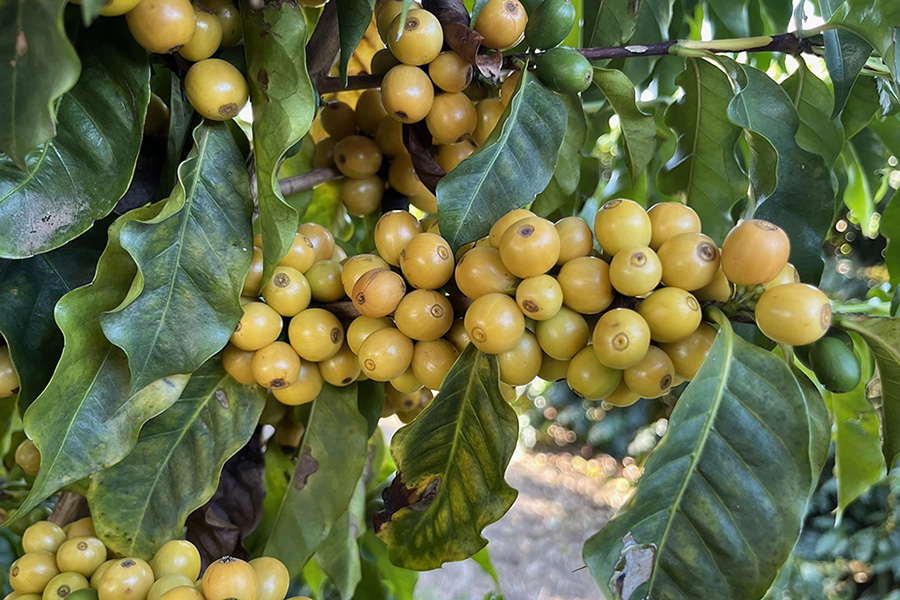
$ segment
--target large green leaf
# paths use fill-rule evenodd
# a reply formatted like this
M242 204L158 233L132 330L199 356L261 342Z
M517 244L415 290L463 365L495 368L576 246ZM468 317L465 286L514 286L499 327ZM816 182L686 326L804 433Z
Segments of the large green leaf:
M895 466L895 462L900 451L900 319L894 318L873 317L862 315L849 316L844 315L837 321L841 326L859 333L870 347L874 355L880 378L881 387L883 452L889 470Z
M832 119L834 97L826 84L810 72L804 61L799 61L797 70L788 78L782 82L781 86L792 100L800 119L799 127L796 137L797 144L804 150L822 155L828 167L833 165L843 146L844 140L843 126L838 119Z
M728 37L745 37L750 36L747 0L707 0L706 4L710 10L710 17L715 16L720 26L716 28L714 35L717 38Z
M845 0L834 12L828 22L846 29L862 38L879 53L893 76L895 90L900 89L900 76L898 76L898 61L900 46L897 31L900 26L900 4L894 0Z
M364 482L360 478L346 511L338 519L316 553L314 559L337 589L342 599L350 599L361 579L361 565L358 538L366 531L365 522L366 491Z
M263 553L281 559L293 575L297 575L327 537L330 530L347 509L366 461L367 436L365 419L357 409L357 388L353 385L337 389L327 384L313 404L300 450L299 457L271 528Z
M501 216L512 209L523 207L532 202L536 194L543 190L552 177L566 127L567 117L565 106L558 96L546 88L527 71L523 71L517 91L508 105L502 124L496 127L490 137L476 152L442 178L437 187L438 217L442 234L454 250L466 243L487 235L493 223Z
M666 125L674 131L677 137L677 145L674 153L658 173L658 185L663 192L683 198L684 202L696 210L703 224L703 230L720 244L733 223L730 209L747 193L748 181L736 159L735 147L743 130L729 122L726 115L728 104L734 95L728 78L717 68L705 60L687 58L685 69L675 80L684 91L684 95L666 109Z
M537 195L531 209L534 213L545 217L560 207L577 188L581 174L582 150L587 136L587 126L583 107L579 97L575 95L560 96L565 105L567 113L567 123L556 164L553 176L546 188Z
M0 332L6 339L13 363L19 365L20 389L18 396L18 405L23 412L46 386L50 379L63 347L63 337L53 318L53 312L57 302L64 294L89 282L93 276L96 264L102 250L103 240L98 246L94 240L100 236L84 235L61 248L29 259L17 260L0 259L0 297L3 308L0 312Z
M138 266L139 273L122 305L100 318L103 330L108 339L127 353L132 376L131 389L136 390L161 377L194 371L227 343L243 313L239 299L244 280L252 259L251 204L248 175L226 124L212 123L199 125L194 132L195 148L179 169L179 183L157 215L150 219L130 221L122 227L120 242Z
M79 59L65 33L62 15L67 4L65 0L0 1L0 53L4 58L0 63L0 130L0 150L19 168L25 169L25 158L28 153L55 136L54 102L74 85L79 75Z
M219 358L212 358L194 372L178 400L166 410L146 423L133 450L117 464L92 476L87 496L96 530L108 547L126 556L137 556L148 560L164 542L181 537L188 514L205 503L215 493L224 462L247 442L254 430L265 402L265 390L258 385L241 385L226 373Z
M375 6L375 0L336 0L340 42L340 58L339 65L340 75L346 85L347 79L347 69L350 59L372 20L373 11Z
M621 71L594 67L593 82L603 93L618 117L623 139L625 140L626 163L634 181L641 174L656 152L656 125L652 115L646 114L639 109L636 103L636 92L633 84Z
M803 281L817 284L823 269L822 245L832 221L834 196L829 169L821 155L808 152L798 145L796 138L800 123L798 113L786 92L764 73L750 66L740 66L730 60L719 57L732 72L732 79L740 89L728 106L728 116L732 122L752 132L751 147L759 156L766 156L768 143L777 151L777 184L773 192L757 189L756 202L756 217L772 221L786 231L791 240L791 261L797 268ZM768 163L757 163L757 168L772 169L771 154Z
M362 562L362 578L354 596L355 600L414 600L414 592L418 578L418 572L395 566L390 560L387 546L371 529L367 529L360 541L360 546Z
M598 584L611 591L620 585L634 593L619 593L624 598L719 598L755 600L763 596L798 540L805 510L827 456L830 434L827 411L818 391L804 375L796 376L782 359L738 337L724 318L719 333L703 366L675 405L665 437L648 457L635 494L599 532L585 542L584 558ZM623 548L623 539L630 535L638 546L649 545L640 556L635 548Z
M445 562L462 560L473 555L488 543L481 535L482 530L505 514L516 498L517 492L506 483L504 474L515 447L518 428L516 414L499 392L497 359L469 345L448 373L437 396L414 421L396 432L391 443L391 453L397 466L397 474L385 499L386 507L376 527L378 535L388 546L392 562L401 567L418 570L428 570L440 567Z
M672 18L674 0L641 0L637 3L639 12L633 35L629 39L633 44L638 45L662 42L669 40L669 28ZM655 56L627 58L622 61L615 61L613 64L621 69L632 83L639 86L645 82L652 73L660 57Z
M586 47L608 47L621 45L632 37L636 26L640 4L639 0L597 0L593 2L589 0L585 2L586 13L584 37Z
M244 35L248 77L253 108L253 130L255 162L258 188L259 224L263 242L264 262L264 279L268 279L277 262L282 258L293 242L300 217L295 209L286 202L280 190L277 177L278 166L287 151L307 133L315 115L315 95L306 67L307 24L302 8L294 2L269 3L259 10L246 10L244 14Z
M825 51L825 63L834 88L834 104L832 117L837 116L845 105L855 81L870 55L872 48L866 41L849 31L829 30L824 33ZM819 0L820 12L826 19L830 18L843 0Z
M837 481L838 504L836 517L838 524L847 506L873 485L882 479L886 473L886 468L880 436L880 423L876 409L868 400L866 393L867 381L863 380L854 389L847 393L832 393L824 390L825 399L833 416L833 431L835 463L834 474ZM870 361L869 353L865 351L860 353L866 361ZM871 365L862 364L862 371L866 372ZM865 350L865 343L861 349Z
M109 241L98 263L96 275L91 283L67 293L56 304L55 318L65 340L61 358L50 382L25 413L23 419L25 429L41 452L41 467L30 493L17 514L24 514L60 488L121 460L133 448L142 424L175 402L187 381L186 375L160 379L133 394L129 393L129 372L126 355L105 338L100 323L100 315L120 303L137 271L130 257L121 247L119 237L123 225L134 219L151 217L158 208L152 205L121 216L109 229Z
M9 157L0 155L0 257L23 258L59 247L87 230L95 220L108 214L129 186L137 160L149 95L149 72L146 51L139 47L119 23L99 23L82 34L78 48L83 62L82 74L76 86L60 100L57 110L58 127L56 137L24 156L26 171L21 171ZM32 3L7 2L3 5Z

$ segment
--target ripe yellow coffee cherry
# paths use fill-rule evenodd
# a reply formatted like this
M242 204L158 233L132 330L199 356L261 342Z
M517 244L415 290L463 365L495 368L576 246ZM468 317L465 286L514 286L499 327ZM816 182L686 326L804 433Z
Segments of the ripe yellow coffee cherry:
M701 233L701 222L696 212L689 206L676 202L661 202L650 207L647 212L651 223L651 238L649 246L656 251L663 243L675 235L682 233Z
M267 389L275 389L287 387L296 381L299 376L301 362L299 357L289 343L277 341L255 352L254 356L251 362L251 368L255 381L261 386Z
M154 575L148 563L138 558L124 558L118 560L108 567L100 580L98 591L99 600L145 600L154 581Z
M653 292L643 300L638 308L638 312L646 321L650 329L652 339L657 342L667 343L679 341L694 332L700 323L702 315L700 304L692 294L680 288L674 287L664 287Z
M249 89L243 74L228 62L218 58L210 58L195 63L189 70L185 78L185 91L191 104L198 113L211 120L223 121L235 117L249 99Z
M92 517L84 517L69 524L64 527L64 531L66 531L68 539L72 539L78 537L96 537L96 533L93 522Z
M556 264L561 265L574 258L588 256L593 248L593 236L589 226L584 220L579 217L572 216L560 219L554 225L560 237L560 255Z
M623 378L628 387L634 392L644 398L657 398L667 393L674 382L674 366L670 358L658 347L651 345L643 359L635 365L624 370Z
M474 66L451 49L440 54L428 64L428 73L434 84L442 90L449 93L461 92L467 88L474 78Z
M156 600L205 600L205 598L200 590L193 584L191 585L178 585L169 589L156 598ZM148 600L155 600L152 598L148 595ZM154 584L154 586L161 581L161 579ZM151 588L151 595L153 591L153 588Z
M464 320L463 316L455 319L450 329L444 337L453 344L461 353L470 342L468 335L465 329Z
M341 273L341 279L344 290L347 296L352 298L353 294L353 289L357 281L367 272L377 269L388 269L391 267L382 257L375 254L363 253L349 258L343 263Z
M346 335L347 342L352 352L358 355L361 344L371 333L380 329L393 326L393 322L389 317L375 318L361 316L354 319L347 328Z
M549 356L543 352L541 365L538 376L545 381L558 381L566 378L567 370L570 360L558 360Z
M568 384L573 391L585 398L591 400L599 400L604 398L614 391L622 379L622 371L608 367L600 362L591 347L585 347L572 358L567 367L566 377Z
M233 345L243 350L258 350L274 342L280 334L282 329L282 317L271 307L261 302L250 302L243 305L243 315L230 339Z
M384 76L382 83L382 101L385 109L390 116L401 123L415 123L425 118L430 110L434 100L433 84L427 74L418 67L409 65L397 65L389 70Z
M228 374L240 383L246 385L255 384L256 382L252 372L251 364L255 351L249 351L238 348L229 342L222 351L222 359L223 367Z
M71 593L80 589L85 589L89 587L89 583L86 577L78 573L70 572L62 572L54 577L49 581L44 589L42 596L42 600L63 600L68 597Z
M278 559L270 557L259 557L250 561L250 565L256 573L259 585L258 589L257 600L284 600L290 583L290 576L288 571L284 564Z
M476 108L477 121L475 129L470 139L476 144L480 145L484 143L497 125L505 109L504 103L498 98L485 98L477 103Z
M358 179L370 177L376 174L381 166L382 160L382 152L376 143L370 138L360 135L350 135L337 142L334 151L335 166L346 176Z
M130 31L135 40L148 51L161 54L173 52L190 41L195 31L196 25L194 12L189 0L145 0L126 13L126 21Z
M656 254L650 247L634 245L622 248L612 259L609 266L609 277L612 287L624 295L636 297L644 296L656 288L662 277L662 266Z
M688 381L693 379L708 354L717 334L716 330L707 323L701 323L695 331L685 338L676 342L659 344L659 346L669 357L673 363L676 375Z
M603 313L595 325L592 337L592 348L599 361L610 368L619 369L625 369L635 365L643 359L647 352L650 345L650 329L643 317L638 313L630 309L618 308Z
M62 544L57 551L56 557L57 565L61 572L74 572L90 578L97 568L107 560L107 550L102 541L95 537L86 536L70 538Z
M151 567L157 579L170 574L179 574L187 577L192 581L196 580L199 576L201 565L200 553L194 544L186 540L170 540L159 548L150 562Z
M446 340L440 338L435 340L420 342L416 343L414 349L410 366L415 376L426 388L439 390L446 375L459 356L459 352L454 345Z
M262 296L266 303L282 316L291 317L308 307L311 299L311 291L308 283L304 275L292 267L282 266L277 266L271 278L262 289Z
M402 123L394 118L386 118L379 123L378 128L374 138L379 147L386 156L397 157L409 154L403 142L402 133Z
M542 363L543 353L535 335L527 330L512 349L498 355L500 381L511 385L524 385L529 383L538 376Z
M473 154L476 149L476 145L469 140L458 143L440 145L436 147L435 160L444 170L448 172L455 168L461 162Z
M505 49L515 45L523 37L528 18L525 9L518 0L489 0L479 13L473 28L484 37L482 44L485 48Z
M237 45L242 40L242 23L241 16L235 4L230 0L199 0L199 4L213 11L219 20L222 31L222 37L221 48L229 48Z
M787 261L784 266L774 278L762 284L764 289L768 289L780 285L791 283L800 283L800 277L795 267Z
M472 300L489 293L511 293L518 279L506 267L503 263L498 250L488 246L476 246L468 251L460 258L455 271L455 280L458 287L463 294Z
M411 286L418 289L438 289L448 282L454 273L454 261L453 254L449 245L440 235L432 233L422 233L413 237L400 254L399 263L404 277Z
M682 233L674 236L661 245L657 253L663 268L662 281L667 286L679 287L688 291L692 291L707 286L714 280L719 269L720 261L719 251L712 239L702 233Z
M202 591L206 600L225 600L229 599L252 600L257 600L258 596L259 582L256 572L250 564L234 557L226 556L210 564L204 573L202 580Z
M40 551L38 552L26 553L13 562L9 571L9 583L14 590L20 594L41 594L49 581L59 573L54 554L47 552Z
M532 277L543 274L555 266L560 252L560 241L558 233L552 222L537 216L525 218L510 225L501 237L499 248L501 259L509 271L520 278Z
M726 302L731 298L733 291L732 285L728 280L721 268L716 273L712 281L707 285L692 292L697 299L702 302Z
M380 209L385 190L384 182L377 174L366 178L356 179L348 178L342 182L339 197L351 215L363 217L374 213Z
M567 307L563 306L551 319L535 322L535 333L543 351L552 358L568 361L587 344L590 334L587 322L581 314Z
M313 301L325 303L341 300L345 297L343 286L341 280L341 265L337 262L330 260L319 260L312 265L304 274L309 284Z
M526 209L514 209L498 219L492 226L489 232L489 245L499 250L501 238L508 228L520 220L536 216L534 213Z
M525 316L539 321L549 319L558 312L563 302L563 292L557 280L549 275L540 275L523 279L516 289L516 302Z
M762 332L773 341L793 345L808 345L821 338L829 329L831 322L831 307L827 296L816 287L801 283L790 283L768 289L760 296L755 309L756 322Z
M721 266L727 278L737 285L751 286L767 282L775 277L781 271L788 259L790 252L790 242L786 233L777 225L761 219L751 219L740 223L731 229L723 242L721 254Z
M407 12L405 21L399 13L394 19L391 24L386 42L393 55L402 63L409 65L425 65L436 59L440 53L444 40L442 27L437 18L429 11L422 9L412 9Z
M301 360L301 368L297 380L292 384L284 388L277 389L273 389L272 392L276 399L281 403L292 406L303 404L313 401L319 394L323 387L323 380L317 363L309 361Z
M11 359L8 346L0 346L0 398L6 398L18 393L20 385L20 380Z
M416 172L409 154L405 153L394 158L391 162L388 174L388 179L390 184L393 189L402 194L409 196L420 192L424 187Z
M262 285L263 269L263 253L260 247L254 246L252 260L250 268L245 278L240 296L254 298L258 296Z
M39 470L41 462L40 452L37 448L33 441L29 439L25 439L17 446L15 454L15 461L27 475L36 476Z
M40 521L31 525L23 532L21 541L23 550L27 553L41 551L55 553L61 544L66 541L67 537L63 529L54 523L47 521Z
M99 583L105 573L107 569L117 562L118 559L108 559L96 569L94 573L90 578L90 586L94 589L99 589Z
M623 379L612 393L603 398L604 402L616 407L625 407L633 404L640 400L641 396L629 388L623 378Z
M595 215L594 224L594 235L606 255L613 256L626 246L633 245L639 245L648 246L652 235L652 229L650 219L643 207L631 200L625 199L614 199L604 204Z
M179 49L178 53L187 60L194 62L209 58L218 50L222 40L222 32L221 23L216 15L208 9L199 5L194 5L196 25L194 33L191 39Z
M456 93L445 93L435 96L431 109L426 117L426 124L433 137L434 144L455 144L467 140L473 133L477 124L477 112L471 100L464 93L458 92Z
M602 260L592 256L575 258L565 263L561 268L557 276L557 280L563 292L564 304L568 307L582 314L596 314L606 309L612 302L614 295L609 276L609 265Z
M404 0L388 0L376 3L375 11L376 27L381 39L386 43L390 36L390 29L396 17L401 14L404 4ZM410 3L408 11L422 8L421 3L415 0ZM393 56L389 49L385 49L387 53ZM379 72L374 70L372 72Z
M305 236L309 239L316 251L316 261L325 261L330 260L334 252L335 244L335 240L333 235L329 229L317 223L303 223L298 228L298 233Z
M400 253L414 236L422 232L421 226L417 218L406 210L395 210L383 214L376 223L374 231L374 242L379 255L389 264L393 266L399 266Z
M288 329L290 344L299 356L306 361L319 362L333 356L340 348L344 339L344 332L342 324L334 314L324 309L318 308L310 308L303 311L291 319Z
M345 341L340 350L332 357L318 363L320 373L323 379L330 384L339 387L347 386L358 378L361 373L357 358Z
M338 100L333 100L324 104L319 114L320 121L323 128L335 142L337 142L349 136L357 133L358 129L357 115L354 109L346 103Z
M303 234L297 233L292 244L283 258L279 261L278 265L291 267L302 273L306 273L317 260L317 251L311 240ZM260 267L260 284L261 284L262 273Z
M355 308L364 316L376 318L384 317L395 311L406 292L406 285L401 275L388 269L378 267L367 272L358 279L353 288L351 299Z
M399 376L410 367L413 355L414 345L412 340L393 326L371 332L360 346L358 355L359 363L363 373L372 380L385 382Z
M489 293L475 299L466 312L464 320L466 332L471 342L480 350L487 353L496 354L512 349L524 333L525 329L525 320L515 301L507 295L499 293Z
M412 339L419 341L427 341L439 338L449 331L454 319L454 312L449 300L442 294L433 290L418 289L414 290L403 297L396 309L394 317L397 328Z

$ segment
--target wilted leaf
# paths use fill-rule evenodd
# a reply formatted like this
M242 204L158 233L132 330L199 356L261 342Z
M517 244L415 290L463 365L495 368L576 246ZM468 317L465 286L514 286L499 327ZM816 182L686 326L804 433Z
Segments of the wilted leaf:
M781 83L781 86L792 100L800 119L799 127L796 138L798 145L805 150L819 154L825 159L826 166L831 167L840 153L844 143L843 127L840 121L832 118L834 97L826 84L808 70L804 61L800 61L797 69L791 76Z
M434 14L441 24L446 44L468 62L475 64L484 59L486 55L479 55L478 51L484 38L470 27L469 12L462 0L424 0L422 4L423 8ZM477 7L473 14L477 16L477 10L481 9Z
M785 230L791 241L791 261L797 268L803 281L818 284L823 268L822 245L832 221L834 197L829 170L822 156L806 151L799 146L795 138L800 122L796 109L783 89L764 73L747 65L740 66L731 60L719 57L732 73L732 78L740 89L728 106L728 116L732 122L752 132L751 147L758 155L769 160L767 164L758 163L755 168L771 173L776 167L777 184L772 192L767 189L756 189L756 217L771 221ZM771 146L777 153L777 167L771 161Z
M838 321L841 326L859 333L872 350L880 378L881 388L883 453L889 470L893 468L897 457L900 452L900 319L892 318L873 317L862 315L842 315Z
M263 500L260 521L246 537L244 545L252 556L261 554L267 540L272 533L275 524L277 520L277 514L289 485L294 469L295 463L291 456L285 453L278 444L272 442L267 444L264 455L265 493ZM197 523L197 528L201 530L203 522ZM189 523L190 528L193 521L193 516Z
M460 246L487 234L492 224L501 216L510 210L522 207L532 202L536 194L544 189L552 176L564 134L567 119L564 105L558 97L539 83L529 72L523 71L518 90L511 100L502 119L489 138L476 152L461 163L442 179L437 188L438 216L441 233L455 251Z
M307 24L302 8L291 1L264 5L262 9L245 11L243 24L248 77L253 108L253 138L258 190L259 224L263 242L264 264L264 279L268 279L277 263L285 254L294 240L300 217L295 209L286 203L279 187L277 176L278 166L287 151L307 133L315 115L315 95L306 67Z
M79 76L79 59L64 30L63 13L68 3L64 0L29 0L25 1L0 3L0 51L4 59L0 63L0 108L0 149L16 166L25 169L25 156L55 135L54 102L74 85Z
M25 413L23 419L25 429L41 452L41 467L30 494L16 515L24 514L62 487L116 463L132 450L142 424L175 402L187 382L187 375L160 379L133 394L129 394L129 373L126 355L106 339L100 325L100 315L120 303L135 275L135 267L129 256L120 246L119 235L124 224L134 219L152 217L158 209L152 205L120 217L109 229L109 241L98 263L96 275L91 283L67 293L57 303L55 317L66 341L61 358L50 382Z
M465 349L447 375L437 396L413 422L396 432L391 443L391 453L397 465L397 474L391 486L384 493L385 509L376 515L376 533L387 543L392 563L405 568L428 570L440 567L445 562L465 559L473 555L488 542L480 535L484 527L496 521L510 508L517 494L504 480L504 473L515 447L518 428L515 413L499 392L497 357L482 353L471 344Z
M656 149L656 125L652 116L642 112L637 106L634 86L622 72L614 69L606 69L595 67L593 81L603 93L618 116L623 138L625 139L626 163L634 181L651 160Z
M835 30L824 31L825 53L825 63L834 87L834 106L831 118L838 116L846 103L852 88L862 68L871 54L872 48L866 41L849 31ZM841 0L819 0L820 12L824 18L828 19L832 16L836 8L841 4Z
M578 186L581 174L582 150L587 134L587 125L582 103L577 95L565 95L560 97L565 105L567 113L567 123L552 179L545 189L537 195L531 210L540 216L547 216L559 208Z
M677 137L676 151L660 170L658 176L658 185L664 193L681 197L685 203L696 210L703 224L703 231L720 244L732 225L731 208L747 193L748 181L735 157L735 147L743 130L728 121L726 111L733 94L729 80L720 70L705 60L687 59L685 69L675 80L685 93L666 110L666 125L674 131Z
M138 265L139 274L122 304L101 318L103 330L108 339L127 353L132 376L131 389L135 390L158 378L179 373L191 373L226 344L242 314L239 297L252 257L251 205L247 172L225 124L200 124L194 133L195 148L179 169L179 183L158 214L150 219L133 220L122 227L120 242Z
M441 179L446 175L446 171L439 165L429 151L431 145L432 137L424 120L412 125L404 124L402 129L404 144L408 150L417 175L424 185L433 193Z
M149 559L164 542L180 537L189 513L203 504L215 494L223 463L245 444L254 430L265 400L265 390L256 385L241 385L225 372L220 359L214 358L203 365L193 374L177 402L145 424L133 450L117 464L93 475L87 496L96 529L108 547L124 555ZM250 500L254 496L241 489L230 501ZM262 490L262 473L246 469L246 475L257 475L257 490Z
M335 388L327 384L314 402L291 480L274 520L263 554L281 559L293 575L297 575L320 546L335 523L347 509L366 461L366 421L357 409L357 388L353 385L343 388Z
M0 155L0 257L24 258L59 247L89 229L94 221L110 213L129 185L138 155L149 94L149 72L146 51L136 44L118 23L99 23L79 36L79 50L82 61L82 74L76 86L60 100L56 113L58 128L55 138L24 156L27 173L20 170L9 157ZM40 0L35 0L33 4L46 4Z
M584 558L596 581L607 589L614 585L613 573L633 566L619 560L625 536L630 534L637 545L656 546L651 576L639 578L633 598L721 598L755 600L763 596L798 540L806 508L827 456L830 434L828 416L818 390L802 375L796 376L781 359L739 338L724 318L720 322L721 329L703 365L674 408L666 435L646 460L643 474L635 493L616 515L584 545Z
M3 306L0 316L0 332L5 337L14 364L19 366L18 371L21 385L17 404L23 412L44 388L50 379L63 347L63 337L52 316L57 301L66 293L91 281L104 241L97 242L98 235L84 235L62 248L25 260L0 260L0 296Z

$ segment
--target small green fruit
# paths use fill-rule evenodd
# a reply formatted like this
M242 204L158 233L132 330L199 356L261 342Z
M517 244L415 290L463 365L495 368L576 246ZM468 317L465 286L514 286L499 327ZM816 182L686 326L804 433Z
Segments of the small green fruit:
M851 346L848 346L838 335L828 335L813 343L809 351L810 366L818 379L827 390L837 393L845 393L851 391L858 385L861 379L861 369L860 364Z
M568 36L576 21L576 9L570 0L543 0L530 16L525 29L525 42L530 48L543 50L556 47Z
M544 85L562 94L573 94L585 91L591 85L593 74L593 68L589 61L577 50L567 47L556 47L548 50L537 56L535 60L536 72L538 78Z

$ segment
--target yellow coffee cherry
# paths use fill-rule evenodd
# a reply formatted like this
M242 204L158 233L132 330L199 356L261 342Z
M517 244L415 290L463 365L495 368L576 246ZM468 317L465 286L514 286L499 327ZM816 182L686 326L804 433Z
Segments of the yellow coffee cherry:
M61 545L57 551L56 558L57 564L61 572L74 572L90 578L97 568L107 560L107 549L101 540L95 537L86 536L70 538Z
M419 289L406 294L397 306L394 315L394 320L398 329L413 340L422 341L434 340L444 335L450 328L454 319L454 312L449 300L442 294L433 290Z
M427 388L439 390L446 375L459 356L459 352L454 345L446 340L440 338L435 340L419 342L415 344L410 365L416 378Z
M313 266L317 258L317 251L311 240L303 234L297 233L292 244L285 255L278 263L279 266L286 266L294 268L300 273L304 273ZM260 267L260 286L262 283L262 273Z
M223 367L228 374L240 383L246 385L255 384L256 380L253 376L251 365L255 351L242 350L229 342L222 351L222 361Z
M328 359L337 353L343 343L344 337L343 326L337 317L329 311L319 308L310 308L303 311L292 318L288 328L288 335L290 344L299 356L305 361L317 362Z
M8 346L0 346L0 398L6 398L18 393L20 385L20 380L11 359Z
M552 222L540 217L528 217L511 224L501 236L499 248L501 259L509 271L520 278L532 277L543 274L555 266L560 252L560 237Z
M537 375L542 379L550 382L562 380L566 378L569 360L558 360L549 356L545 353L542 353L542 357L541 366Z
M651 345L643 359L635 365L624 370L623 378L629 389L644 398L657 398L667 393L673 384L675 375L673 362L664 351L655 346Z
M489 245L499 250L501 238L508 228L518 221L526 218L535 217L534 213L526 209L514 209L495 221L489 232Z
M406 292L406 283L401 275L386 268L375 268L364 273L355 283L352 292L351 299L355 308L364 316L375 318L384 317L395 311Z
M622 371L608 367L600 362L591 347L584 347L569 362L566 373L566 377L568 384L573 391L585 398L591 400L599 400L604 398L614 391L622 379Z
M651 238L649 246L656 251L666 241L675 235L682 233L701 233L701 221L696 212L689 206L676 202L661 202L650 207L647 212L651 223Z
M261 386L267 389L275 389L287 387L296 381L299 376L301 360L292 346L285 342L277 341L255 352L251 362L251 368L255 381Z
M716 273L710 283L692 292L697 299L702 302L718 302L722 303L726 302L731 298L733 291L732 284L728 280L721 268Z
M353 288L360 277L366 273L375 269L390 269L390 265L380 256L375 254L364 253L350 257L342 264L341 275L341 279L344 290L347 296L352 298L353 294Z
M800 283L788 283L768 289L759 297L755 310L755 320L761 331L773 341L793 345L807 345L821 338L829 330L832 314L829 299L822 291L811 285Z
M363 373L372 380L385 382L400 375L409 368L412 360L414 345L412 340L393 326L371 332L360 346L358 357L360 366Z
M16 464L20 466L26 475L36 476L39 470L41 462L41 457L40 452L32 440L26 438L17 446L14 457Z
M199 5L194 5L195 19L196 24L194 33L190 40L177 51L187 60L194 62L209 58L217 51L221 44L222 38L222 26L217 16L211 10Z
M126 13L126 21L132 35L137 42L150 52L163 54L173 52L190 41L194 34L196 26L195 15L189 0L146 0L141 2Z
M566 306L582 314L597 314L609 307L615 297L610 280L610 266L601 259L591 256L574 258L563 265L557 275L557 280L563 293L563 301Z
M288 570L280 560L270 557L259 557L250 561L250 565L255 572L258 580L258 587L257 600L284 600L290 583L290 576Z
M374 240L378 253L384 261L393 266L399 266L400 253L414 236L422 232L421 226L417 218L406 210L395 210L383 214L376 223L374 230Z
M242 306L244 313L229 341L239 349L254 351L269 345L277 339L281 332L283 324L282 317L271 307L261 302L248 302Z
M512 349L498 354L499 370L500 381L512 385L526 385L538 376L542 362L543 353L535 335L527 330Z
M304 275L294 268L282 265L275 268L272 276L263 288L261 294L267 305L284 317L292 317L308 307L311 299L311 292L309 284Z
M322 377L328 383L337 387L341 387L346 386L357 380L361 372L357 357L352 351L346 341L334 356L318 363L319 370Z
M23 532L21 541L23 550L27 553L42 551L55 553L61 544L66 541L67 537L65 531L55 523L48 521L40 521L31 525Z
M453 254L449 245L440 235L432 233L422 233L413 237L400 254L399 262L403 276L412 287L419 289L438 289L448 282L453 275L455 266Z
M56 563L55 556L49 552L39 551L24 554L12 563L10 567L8 580L13 590L21 594L41 594L50 580L60 573Z
M623 369L633 366L642 360L646 354L650 345L651 338L650 329L646 321L639 313L627 308L616 308L602 314L595 325L592 337L592 347L599 361L610 368Z
M307 403L313 401L320 393L323 387L323 380L317 363L305 360L301 360L301 366L299 374L295 382L286 387L278 389L273 389L272 392L276 399L283 404L293 406Z
M648 246L633 245L622 248L612 259L609 266L609 276L611 285L620 293L627 296L639 297L647 294L656 288L662 277L662 265L655 252Z
M579 351L586 346L590 335L588 324L581 314L563 305L554 317L549 319L535 322L535 334L544 352L551 357L560 360L568 361Z
M63 600L68 597L71 593L80 589L85 589L89 587L89 583L86 577L82 574L71 572L61 572L49 581L43 591L42 600Z
M512 349L524 333L525 329L525 323L524 318L515 301L507 295L499 293L489 293L475 299L466 312L464 320L466 332L471 342L480 350L487 353L496 354Z
M256 572L250 564L238 558L227 556L217 560L208 566L202 578L202 591L206 600L226 600L230 599L249 600L258 600L259 581Z
M474 78L474 66L451 49L441 53L428 64L428 73L434 84L442 90L449 93L461 92L467 88Z
M425 65L436 59L440 53L444 40L442 27L436 16L424 9L412 9L407 12L405 21L402 14L398 14L391 23L386 41L388 47L396 58L401 62L407 65Z
M488 246L476 246L464 254L460 259L455 270L455 281L458 288L464 295L473 300L486 294L493 293L512 293L518 278L509 271L502 261L499 250Z
M525 9L518 0L489 0L483 7L472 27L485 38L482 42L483 47L502 50L513 46L523 37L528 18Z
M523 314L532 319L540 321L548 319L555 315L563 304L563 291L556 279L549 275L540 275L524 279L519 284L516 290L516 301Z
M786 232L776 225L762 219L752 219L739 223L730 230L723 243L721 253L721 267L727 278L737 285L751 286L764 283L776 277L783 268L790 255L790 242Z
M420 390L423 386L422 382L417 379L413 371L411 366L400 375L392 379L388 382L393 389L403 394L411 394Z
M426 118L426 123L429 131L432 135L434 144L455 144L467 140L473 133L477 124L477 115L475 107L471 100L461 92L455 93L445 93L435 96L430 110Z
M184 82L186 95L194 109L204 117L211 120L222 121L234 118L247 102L249 97L249 88L243 74L231 64L221 59L209 58L195 63L188 71Z
M719 269L720 263L720 255L717 247L711 238L701 233L682 233L674 236L660 246L657 253L663 268L662 281L667 286L679 287L688 291L692 291L706 286L713 282Z
M346 334L346 338L348 345L353 353L358 355L362 344L369 335L377 330L394 326L393 321L388 317L375 318L371 317L361 316L354 319L347 328Z
M702 315L700 304L692 294L680 288L674 287L664 287L653 292L643 300L638 308L638 312L646 321L650 329L651 336L654 341L665 343L674 342L683 339L695 331L700 323Z
M108 567L100 580L98 591L99 600L145 600L154 581L154 575L148 563L138 558L124 558L118 560Z
M708 354L717 334L716 330L710 325L704 322L699 325L695 331L688 336L676 342L660 344L659 346L669 357L673 363L676 375L688 381L693 379Z
M638 394L630 389L623 378L615 390L603 399L604 402L616 407L627 407L637 402L642 397Z
M638 245L649 246L652 234L652 228L650 219L643 207L631 200L619 198L605 203L596 213L594 221L594 234L605 254L613 256L626 246L631 245Z
M554 225L559 235L560 241L560 255L556 264L561 265L574 258L588 256L593 248L593 235L589 226L584 220L576 216L570 216L558 220Z
M431 80L426 73L416 66L401 64L390 69L384 76L382 83L382 100L385 109L392 118L403 123L415 123L425 118L430 110L434 100L434 92Z

